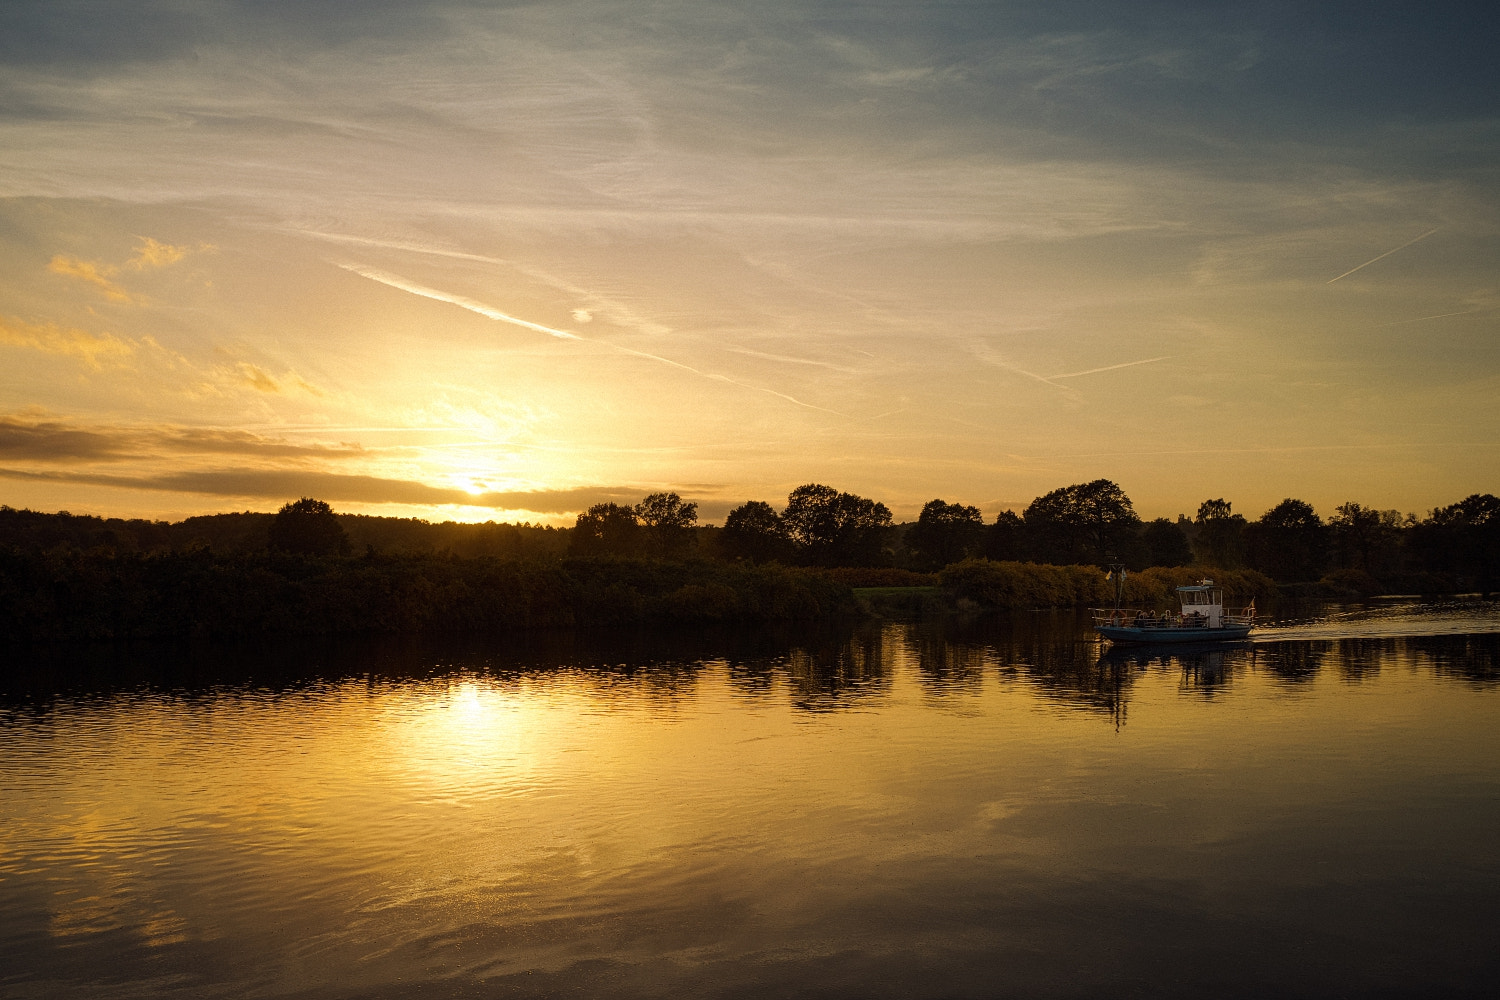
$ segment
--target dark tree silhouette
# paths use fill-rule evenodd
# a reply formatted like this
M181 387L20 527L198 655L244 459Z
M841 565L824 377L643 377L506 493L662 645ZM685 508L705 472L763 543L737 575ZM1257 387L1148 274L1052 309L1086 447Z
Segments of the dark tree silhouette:
M1026 526L1020 515L1011 510L1006 510L998 514L994 523L986 529L983 545L984 556L995 561L1021 561L1029 558L1030 553L1026 533Z
M1339 564L1344 568L1357 569L1375 577L1396 568L1399 558L1397 549L1403 524L1399 511L1392 510L1382 511L1350 501L1337 507L1328 525Z
M1197 532L1193 543L1197 560L1205 565L1228 569L1238 568L1244 564L1244 533L1247 523L1245 517L1232 513L1232 504L1221 498L1201 502L1195 521Z
M1129 499L1119 486L1108 480L1102 479L1053 490L1030 503L1023 517L1038 561L1062 564L1085 564L1106 565L1133 546L1140 522Z
M1301 500L1286 498L1245 529L1246 552L1252 567L1279 581L1288 582L1302 582L1316 580L1322 575L1326 561L1327 529L1311 505Z
M336 515L328 503L311 498L303 497L297 501L287 503L278 511L269 528L268 545L273 550L310 555L330 555L347 554L349 547L347 536Z
M1141 531L1141 540L1144 551L1144 560L1147 566L1173 567L1187 565L1192 562L1193 554L1187 535L1178 524L1167 518L1157 518L1144 525Z
M1428 523L1438 530L1441 539L1442 563L1469 576L1474 586L1487 594L1494 590L1494 573L1500 554L1500 499L1491 494L1473 494L1458 503L1434 510Z
M905 541L908 548L913 552L918 569L936 570L975 554L983 543L985 528L980 511L975 507L934 499L925 505L916 523L907 529Z
M884 542L892 523L890 511L883 504L820 484L808 484L793 490L781 518L795 546L804 560L814 565L831 566L865 566L877 564L881 559Z
M640 542L640 527L635 508L612 503L600 503L592 506L578 517L569 545L569 553L577 556L632 555L637 552Z
M769 504L762 501L749 501L729 513L719 537L720 548L729 558L750 560L756 563L787 559L790 554L790 539L781 518Z
M665 558L680 556L694 540L693 529L697 520L697 506L695 502L684 503L676 492L652 493L635 506L634 511L641 524L653 554Z

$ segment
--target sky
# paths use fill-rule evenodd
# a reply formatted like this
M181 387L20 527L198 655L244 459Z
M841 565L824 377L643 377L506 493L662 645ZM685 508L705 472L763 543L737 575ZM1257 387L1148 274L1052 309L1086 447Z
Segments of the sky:
M1459 4L1191 2L611 2L607 0L7 0L0 8L0 503L34 509L171 519L226 510L270 510L306 494L346 511L407 517L568 524L586 506L669 489L697 502L707 523L750 498L781 505L793 487L815 481L883 501L904 521L933 498L979 506L988 518L1062 485L1114 479L1145 518L1193 513L1203 499L1224 497L1250 519L1290 496L1327 514L1344 501L1417 513L1500 487L1500 18Z

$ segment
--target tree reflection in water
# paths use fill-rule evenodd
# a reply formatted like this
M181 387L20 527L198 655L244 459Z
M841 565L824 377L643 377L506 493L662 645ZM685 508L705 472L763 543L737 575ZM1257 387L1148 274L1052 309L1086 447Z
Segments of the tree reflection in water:
M1263 648L1257 648L1256 666L1265 667L1280 680L1294 684L1311 681L1322 667L1330 651L1328 641L1276 643Z
M886 693L889 686L889 664L883 631L878 629L861 629L840 640L830 638L823 642L792 649L785 657L783 667L794 705L807 711L831 711L846 707L854 700Z
M604 701L625 697L666 704L695 698L705 670L726 670L730 689L748 699L789 698L795 708L812 712L837 711L889 696L895 675L909 668L927 696L939 699L980 692L987 678L1032 688L1054 703L1097 713L1122 724L1138 677L1148 672L1179 671L1181 693L1210 699L1230 690L1238 671L1265 672L1292 690L1307 685L1328 670L1349 684L1375 677L1383 667L1421 670L1483 686L1500 682L1500 634L1259 641L1224 647L1108 647L1094 639L1083 614L1056 611L977 619L939 619L898 623L877 621L794 630L607 630L525 634L511 637L381 638L246 643L126 643L9 649L0 655L0 701L38 704L83 693L153 690L183 693L246 689L271 694L355 678L426 680L448 675L482 675L502 684L546 682L548 676L564 674Z
M1476 686L1485 686L1500 683L1500 643L1494 635L1475 635L1459 637L1422 637L1409 640L1410 652L1422 665L1440 675L1470 682Z

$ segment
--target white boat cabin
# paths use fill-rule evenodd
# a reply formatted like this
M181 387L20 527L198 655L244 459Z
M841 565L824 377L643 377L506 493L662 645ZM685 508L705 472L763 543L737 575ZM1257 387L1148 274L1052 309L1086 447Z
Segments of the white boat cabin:
M1190 622L1196 624L1201 617L1205 627L1217 629L1225 625L1222 590L1209 580L1205 580L1197 585L1180 586L1176 589L1180 598L1182 619L1186 623Z

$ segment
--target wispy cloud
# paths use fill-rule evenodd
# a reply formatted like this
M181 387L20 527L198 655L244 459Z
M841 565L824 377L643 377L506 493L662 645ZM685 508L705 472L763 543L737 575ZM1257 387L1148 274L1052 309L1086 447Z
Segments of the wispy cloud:
M91 368L100 369L104 361L120 362L134 354L136 345L109 334L93 334L82 330L65 328L52 323L36 324L0 317L0 344L36 350L44 353L78 358Z
M188 248L162 243L150 237L140 237L140 243L135 256L128 261L125 266L133 270L143 270L163 268L183 259L189 252Z
M62 254L58 254L52 258L48 265L48 271L62 276L74 278L94 286L110 301L126 304L136 301L131 294L111 280L112 276L118 273L118 269L109 265L88 261Z
M355 264L342 263L338 266L379 283L426 298L460 307L490 319L542 333L557 338L596 345L618 353L656 362L702 378L777 397L803 408L845 416L837 411L801 400L778 390L746 383L719 373L709 372L660 355L635 349L607 341L586 338L571 332L521 319L473 299L437 290L379 270Z
M261 367L248 362L238 362L233 369L242 383L260 392L270 394L282 394L288 387L298 388L314 396L321 397L324 393L295 372L289 371L278 377L271 374Z
M437 487L416 481L308 470L269 469L265 470L228 469L176 472L159 475L135 475L63 470L0 468L0 478L34 481L66 482L109 487L276 501L298 496L314 496L332 502L434 506L464 506L554 514L574 513L600 502L631 503L640 499L644 490L630 487L583 487L547 490L472 493L461 489Z
M57 254L49 261L48 269L51 273L75 279L96 287L108 300L123 304L138 303L137 297L113 280L121 272L122 268L106 262L87 260L65 254ZM149 237L139 237L135 255L124 263L123 268L131 271L157 270L171 265L183 259L191 251L187 248L164 243Z
M304 444L236 429L187 427L174 425L118 426L81 422L38 411L25 411L0 416L0 457L10 460L44 463L110 462L128 459L174 457L189 455L229 455L258 460L327 460L361 458L367 454L358 444Z

